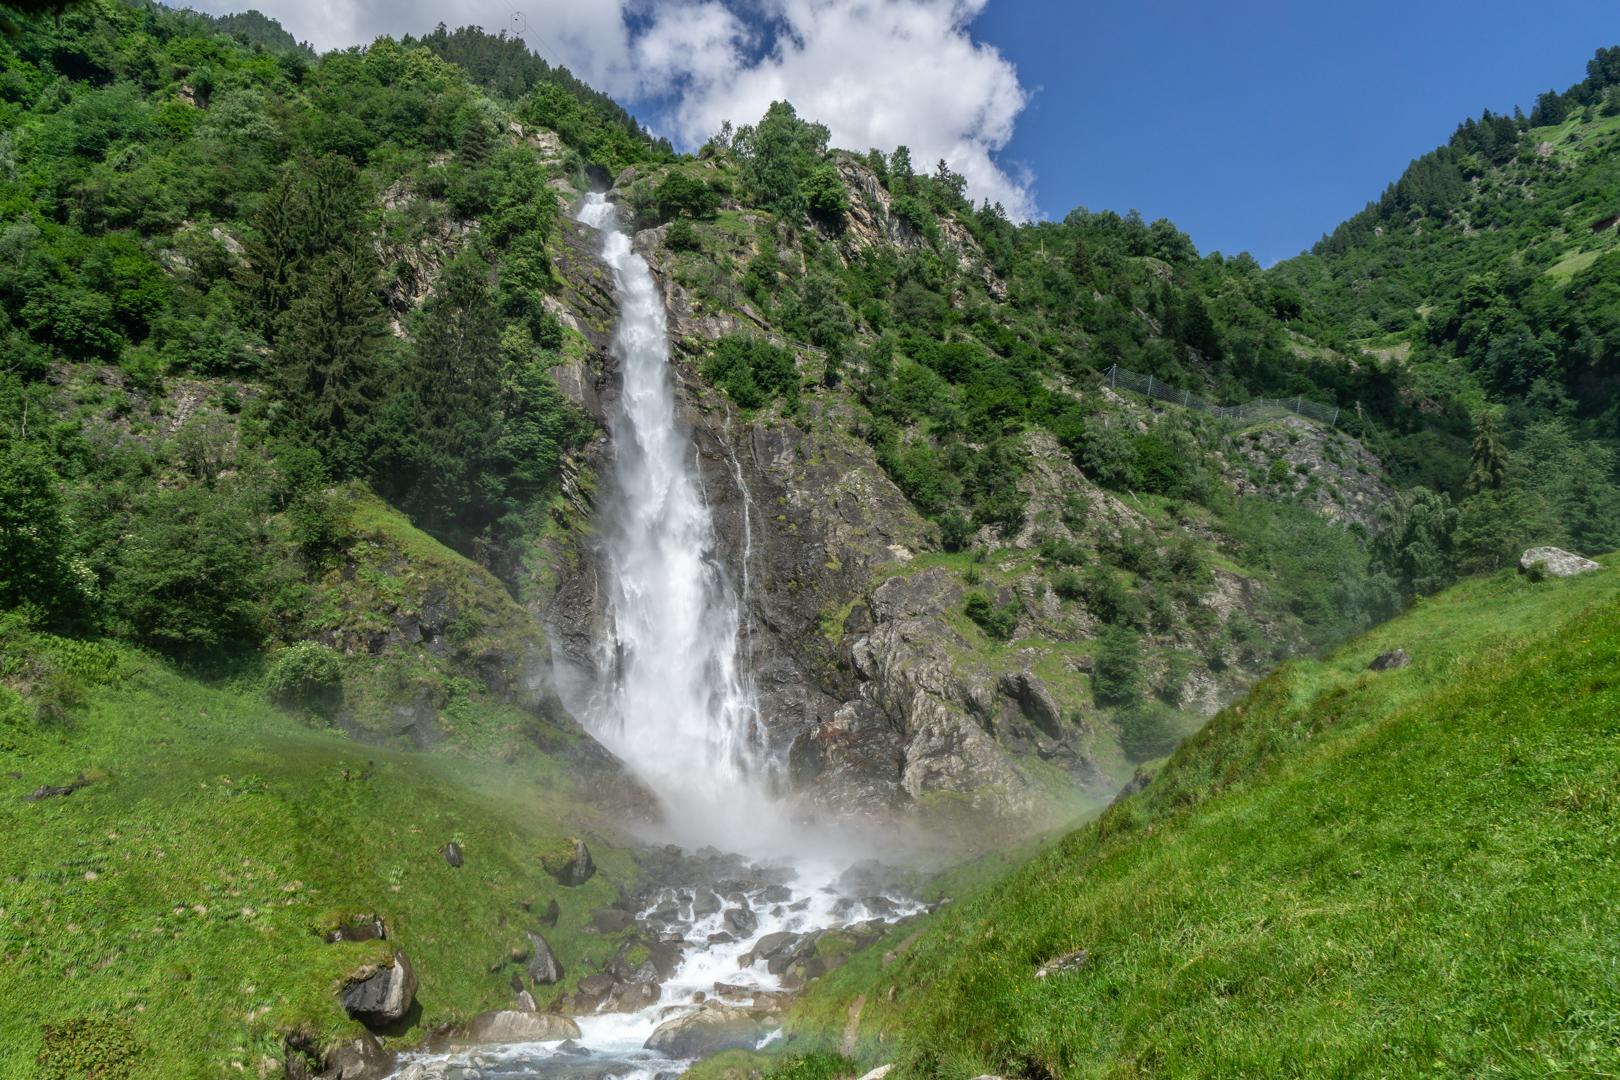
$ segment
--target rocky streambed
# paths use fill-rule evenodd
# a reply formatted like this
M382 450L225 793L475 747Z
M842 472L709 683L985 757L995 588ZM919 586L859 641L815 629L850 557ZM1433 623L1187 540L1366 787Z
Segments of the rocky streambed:
M756 862L707 847L689 855L672 846L639 852L644 885L613 908L593 912L593 928L605 938L601 968L579 979L574 989L540 1005L535 999L546 987L515 978L512 1008L483 1014L465 1028L417 1052L401 1055L389 1075L404 1080L490 1080L526 1077L645 1080L671 1080L696 1059L730 1048L757 1048L780 1037L783 1019L796 994L860 950L879 944L931 908L914 897L905 872L870 859L842 869L809 863Z

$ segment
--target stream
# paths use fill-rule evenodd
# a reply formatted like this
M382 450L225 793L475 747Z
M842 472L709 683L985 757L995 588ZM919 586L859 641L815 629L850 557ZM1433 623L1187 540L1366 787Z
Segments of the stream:
M604 487L601 521L604 616L594 670L559 680L572 713L658 793L668 827L639 857L647 885L634 904L638 952L592 957L601 970L590 977L612 988L561 1002L580 1027L578 1039L440 1047L400 1056L393 1076L406 1080L487 1080L522 1077L671 1080L695 1060L694 1040L669 1034L684 1021L716 1025L726 1045L756 1048L780 1037L780 1020L796 990L924 910L906 895L901 876L872 859L847 865L870 847L870 838L811 830L794 822L769 789L770 774L781 766L764 752L747 646L748 550L735 581L718 549L710 508L695 465L693 440L678 422L663 301L650 270L620 226L615 205L592 193L579 208L578 221L598 231L620 295L620 317L612 347L622 380L621 406L612 418L612 477ZM750 498L738 465L747 537ZM686 855L670 841L705 845ZM713 844L751 853L722 855Z

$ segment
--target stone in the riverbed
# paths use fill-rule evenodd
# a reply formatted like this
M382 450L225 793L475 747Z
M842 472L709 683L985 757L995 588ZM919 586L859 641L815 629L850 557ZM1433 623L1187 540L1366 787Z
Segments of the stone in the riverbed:
M777 1024L755 1018L748 1009L732 1007L713 1001L706 1001L693 1013L669 1020L660 1025L644 1043L644 1049L663 1052L674 1058L680 1059L704 1056L728 1049L740 1048L753 1049Z
M474 1016L467 1027L466 1039L473 1042L490 1043L549 1041L581 1037L581 1031L572 1019L553 1013L518 1010L494 1010Z
M731 933L724 931L719 932L707 935L706 941L708 945L725 944L730 943L736 940Z
M661 989L658 984L651 982L617 982L612 988L600 1006L598 1011L609 1012L634 1013L657 1003L661 997Z
M583 977L577 985L573 1009L580 1013L594 1012L598 1005L611 991L615 984L613 976L603 973L597 973Z
M368 1032L360 1037L328 1049L322 1058L323 1080L380 1080L393 1070L394 1054L385 1049L377 1039Z
M409 1009L418 988L418 981L407 955L397 948L393 953L393 966L365 966L350 975L339 997L351 1017L371 1027L387 1026L403 1018Z
M710 890L702 889L697 894L693 902L692 909L694 917L699 918L718 913L723 907L722 901Z
M735 933L746 938L754 933L758 925L758 919L754 912L746 908L738 907L725 910L722 921Z
M526 989L518 992L514 997L513 1008L519 1011L534 1012L540 1011L533 997Z
M763 901L770 904L786 903L792 899L792 890L784 885L770 885L764 890Z
M551 985L561 981L564 975L564 968L550 948L544 937L533 931L526 931L532 950L532 954L526 966L526 971L529 977L536 985Z

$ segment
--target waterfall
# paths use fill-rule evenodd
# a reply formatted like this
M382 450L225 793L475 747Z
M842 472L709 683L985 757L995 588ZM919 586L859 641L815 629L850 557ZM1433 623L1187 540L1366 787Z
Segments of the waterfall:
M603 258L615 274L621 299L620 320L612 346L622 374L622 407L610 423L615 451L602 517L607 616L598 649L598 679L581 717L593 734L628 762L662 796L674 831L709 843L758 841L764 818L775 821L777 813L758 783L758 709L750 678L739 661L738 639L743 605L717 555L713 524L688 436L677 421L663 302L648 267L619 228L616 208L599 194L590 194L578 219L603 231Z

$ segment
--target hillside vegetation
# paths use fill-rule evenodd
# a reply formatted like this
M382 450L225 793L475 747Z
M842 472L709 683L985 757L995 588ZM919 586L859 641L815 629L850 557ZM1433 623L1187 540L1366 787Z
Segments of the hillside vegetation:
M1039 856L989 894L947 908L917 942L886 966L875 948L829 976L798 1012L801 1050L842 1038L850 999L864 992L858 1043L867 1059L897 1058L907 1076L1360 1075L1603 1075L1620 1062L1612 1005L1620 991L1610 954L1619 929L1610 899L1620 887L1613 853L1620 782L1614 718L1620 714L1620 598L1612 556L1603 572L1535 585L1510 572L1456 586L1323 658L1285 664L1181 747L1146 788ZM1415 662L1395 672L1367 672L1371 657L1401 646ZM1075 968L1036 978L1041 967L1083 949Z
M545 936L565 968L564 990L605 960L614 943L582 929L591 909L611 905L637 872L627 856L583 831L605 827L558 756L513 748L502 762L477 753L425 755L359 745L335 733L314 730L253 698L188 679L133 649L33 634L9 615L0 629L0 676L23 693L0 689L0 832L0 1002L0 1075L24 1077L220 1076L240 1066L279 1074L289 1041L313 1051L364 1031L341 1010L335 992L346 974L402 948L421 981L416 1008L389 1035L414 1042L433 1029L509 1003L515 955L528 956L526 935L555 900L561 911ZM565 837L589 835L600 871L583 886L564 888L541 865ZM363 912L385 920L389 941L325 944L319 935ZM86 781L69 794L23 801L35 788L69 786ZM466 863L452 868L441 852L459 843Z

